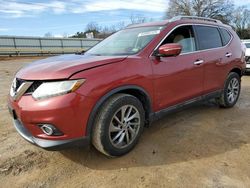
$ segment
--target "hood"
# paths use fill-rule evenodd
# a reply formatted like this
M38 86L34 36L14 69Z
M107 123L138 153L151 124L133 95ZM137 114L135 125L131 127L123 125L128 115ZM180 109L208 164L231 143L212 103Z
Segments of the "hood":
M73 74L77 72L108 64L119 62L123 61L128 56L99 56L79 55L60 55L62 56L57 56L48 58L41 60L36 61L21 69L16 75L17 78L19 78L27 80L43 80L60 79L64 79L68 78Z

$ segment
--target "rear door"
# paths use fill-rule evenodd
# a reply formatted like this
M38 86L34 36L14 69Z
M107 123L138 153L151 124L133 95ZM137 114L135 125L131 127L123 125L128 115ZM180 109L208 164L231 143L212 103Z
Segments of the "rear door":
M208 93L221 89L223 86L227 72L227 68L226 67L230 61L232 54L230 47L226 47L226 44L223 44L223 40L221 36L221 34L218 27L216 26L200 25L196 25L195 28L195 32L197 36L198 40L198 48L200 52L201 57L204 62L204 93Z

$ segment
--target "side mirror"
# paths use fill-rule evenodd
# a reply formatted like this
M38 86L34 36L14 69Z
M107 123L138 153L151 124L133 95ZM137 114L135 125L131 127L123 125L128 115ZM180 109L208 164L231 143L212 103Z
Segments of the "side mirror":
M181 53L182 49L182 46L180 44L176 43L171 43L167 44L160 46L158 50L158 54L156 55L165 57L170 56L177 56Z

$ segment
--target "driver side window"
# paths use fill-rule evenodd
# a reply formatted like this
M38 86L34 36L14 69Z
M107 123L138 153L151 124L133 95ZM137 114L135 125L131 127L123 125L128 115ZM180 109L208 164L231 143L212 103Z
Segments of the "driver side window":
M180 53L187 53L196 51L197 47L196 46L194 35L193 28L192 26L181 26L176 29L165 39L161 45L162 45L170 43L177 43L181 45L182 47L182 52Z

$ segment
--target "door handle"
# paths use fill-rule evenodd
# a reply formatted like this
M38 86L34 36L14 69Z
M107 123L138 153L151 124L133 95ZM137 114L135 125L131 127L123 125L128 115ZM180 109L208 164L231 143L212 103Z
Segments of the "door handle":
M228 58L232 56L232 53L226 53L225 57L229 57Z
M198 60L193 63L195 65L200 65L204 63L204 60Z

